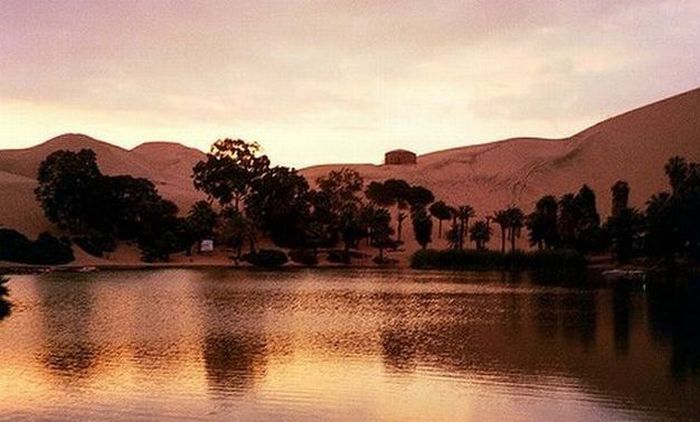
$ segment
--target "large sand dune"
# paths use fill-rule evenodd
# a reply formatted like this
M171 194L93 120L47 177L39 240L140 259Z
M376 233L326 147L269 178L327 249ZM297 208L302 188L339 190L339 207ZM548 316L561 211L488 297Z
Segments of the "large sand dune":
M608 214L610 206L610 187L621 178L631 184L631 204L641 207L651 194L667 188L663 169L664 164L672 155L681 155L693 161L700 161L700 88L607 120L566 139L555 140L522 138L447 150L419 156L417 165L400 166L348 165L361 173L367 181L391 178L403 178L410 182L423 185L434 191L437 197L453 204L472 204L481 216L510 204L517 204L529 211L540 196L551 193L557 195L576 190L585 182L598 194L598 205L602 214ZM311 180L343 165L325 165L306 169L302 172Z
M514 139L442 151L420 156L417 165L402 166L368 165L327 165L308 168L301 171L312 183L318 177L334 169L349 167L358 170L367 181L399 178L431 188L438 198L453 204L472 204L481 216L510 204L517 204L529 211L540 196L551 193L557 195L576 190L585 182L598 193L599 208L604 215L609 211L610 186L619 179L627 180L632 188L631 200L634 206L642 206L651 194L666 188L663 165L671 155L682 155L693 161L700 161L700 88L607 120L569 138L558 140L532 139ZM0 226L16 228L32 236L50 227L34 199L35 176L40 162L54 150L90 148L96 151L101 170L107 174L129 174L153 180L163 196L173 200L184 210L202 196L193 189L189 176L193 165L204 156L202 152L178 144L161 142L144 144L130 151L79 134L66 134L29 149L0 151L0 191L2 195L0 210Z
M80 134L65 134L28 149L0 151L0 190L3 200L0 209L0 227L15 228L29 235L35 235L52 227L45 218L34 196L37 171L42 160L51 153L58 150L78 150L88 147L96 152L99 166L103 173L110 175L128 174L137 177L146 177L155 183L161 195L176 202L183 211L202 196L193 189L190 177L194 164L205 156L202 152L176 143L156 142L143 144L130 151Z

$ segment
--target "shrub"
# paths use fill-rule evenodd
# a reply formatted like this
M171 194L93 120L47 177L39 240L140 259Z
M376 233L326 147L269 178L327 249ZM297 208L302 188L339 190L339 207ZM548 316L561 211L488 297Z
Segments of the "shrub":
M25 264L40 265L55 265L66 264L74 260L73 252L71 248L70 243L67 239L60 240L48 233L43 233L33 242L29 240L26 236L14 230L4 229L0 229L0 260Z
M37 257L37 264L56 265L67 264L75 259L73 253L69 240L65 238L59 239L46 232L39 235L33 246Z
M299 264L307 266L314 266L318 264L318 259L315 253L310 250L305 250L299 249L297 250L293 250L289 252L289 256L292 261Z
M36 260L32 243L26 236L14 230L8 229L0 229L0 260L5 261L21 263L30 263Z
M276 249L261 249L254 253L248 254L244 258L253 265L258 267L271 268L281 267L289 261L287 255L284 251Z
M376 264L382 266L392 266L397 264L398 260L384 256L382 259L382 257L378 255L378 256L374 257L372 261Z
M351 254L345 250L339 249L328 250L327 256L327 260L332 263L338 263L349 264L351 260Z
M90 255L98 257L103 257L106 252L114 252L116 245L114 238L108 235L97 234L89 236L77 237L73 238L74 243Z

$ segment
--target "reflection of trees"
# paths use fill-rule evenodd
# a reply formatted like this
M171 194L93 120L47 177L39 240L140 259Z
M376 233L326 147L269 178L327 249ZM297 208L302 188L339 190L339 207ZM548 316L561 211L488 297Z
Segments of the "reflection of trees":
M44 339L42 346L41 358L50 373L64 377L68 380L84 378L89 378L100 357L100 349L91 339L91 325L95 302L94 285L91 281L74 274L67 275L53 274L44 276L36 283L42 314L42 328Z
M381 332L381 338L382 354L385 366L389 369L396 372L411 372L415 370L416 362L416 333L407 330L397 329L389 329Z
M669 342L672 347L672 354L670 360L670 368L673 375L680 378L700 375L700 280L694 279L684 283L673 283L650 285L647 295L648 299L647 304L650 329L657 338Z
M236 280L219 280L215 279L200 280L197 286L198 303L202 317L202 353L209 387L214 393L226 395L242 393L253 388L266 371L268 355L277 345L268 343L265 335L264 324L265 312L271 309L278 310L280 304L275 302L280 298L265 291L248 288L241 290Z
M577 292L565 296L564 301L564 307L567 311L568 315L564 315L563 322L565 335L570 338L580 340L585 346L590 346L594 343L597 326L597 299L595 291L591 290L589 291Z
M265 355L265 342L254 336L243 336L238 333L210 333L204 340L203 356L208 380L215 391L224 393L243 392L253 387L256 379L263 375L265 363L262 359Z
M620 353L626 354L629 350L631 307L631 293L629 288L624 285L616 285L613 290L613 316L615 349Z

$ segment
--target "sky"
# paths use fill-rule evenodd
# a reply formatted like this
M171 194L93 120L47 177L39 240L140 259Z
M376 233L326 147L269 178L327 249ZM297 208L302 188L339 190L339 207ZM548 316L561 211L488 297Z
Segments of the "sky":
M404 147L419 153L519 136L566 137L608 117L700 86L700 1L694 0L550 0L414 1L372 0L338 1L284 0L271 1L89 0L84 1L0 0L0 149L29 147L66 132L83 133L129 149L145 141L176 141L205 151L215 139L227 137L258 141L274 163L301 167L320 163L381 162L385 151Z

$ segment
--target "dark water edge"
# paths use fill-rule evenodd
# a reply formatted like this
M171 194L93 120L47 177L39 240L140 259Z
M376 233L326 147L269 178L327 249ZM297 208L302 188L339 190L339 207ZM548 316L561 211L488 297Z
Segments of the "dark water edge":
M700 415L700 293L697 282L626 284L544 282L526 273L454 273L402 270L295 269L282 271L174 270L125 271L76 274L62 273L16 276L9 282L13 314L0 323L0 391L6 392L0 407L0 419L124 419L293 420L313 418L338 420L697 420Z

